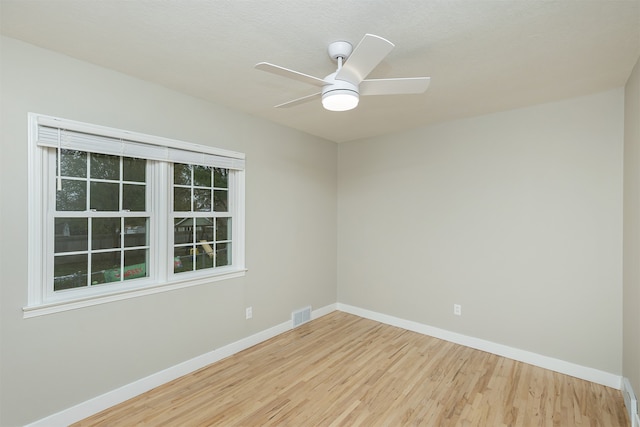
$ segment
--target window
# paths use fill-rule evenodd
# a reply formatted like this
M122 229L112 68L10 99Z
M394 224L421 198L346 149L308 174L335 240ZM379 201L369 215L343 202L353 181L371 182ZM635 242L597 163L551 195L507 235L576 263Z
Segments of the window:
M174 226L174 273L181 273L204 269L210 269L230 265L232 258L231 250L233 243L231 239L231 230L232 218L229 213L229 198L228 179L229 173L228 169L206 167L195 165L175 164L173 174L173 193L174 197L172 218Z
M244 154L172 140L35 114L29 114L29 285L28 306L23 309L27 317L210 282L244 275Z
M148 190L146 167L146 160L120 156L116 156L61 149L56 152L56 174L59 184L55 190L55 208L49 210L54 221L53 288L54 292L97 285L142 277L147 277L147 266L149 262L149 227L151 220L148 208Z

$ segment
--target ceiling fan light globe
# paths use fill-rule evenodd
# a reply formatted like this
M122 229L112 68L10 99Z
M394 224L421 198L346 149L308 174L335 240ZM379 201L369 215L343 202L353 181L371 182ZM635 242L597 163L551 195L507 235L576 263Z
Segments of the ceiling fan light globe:
M340 89L336 90L332 90L322 94L322 103L324 108L330 111L347 111L353 109L358 105L359 99L358 93L354 91L346 89Z

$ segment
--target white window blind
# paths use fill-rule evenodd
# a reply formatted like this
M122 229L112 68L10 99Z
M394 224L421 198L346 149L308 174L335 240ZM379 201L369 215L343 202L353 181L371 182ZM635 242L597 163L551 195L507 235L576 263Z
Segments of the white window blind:
M37 145L40 146L112 155L142 158L152 160L202 165L237 170L244 170L245 162L242 153L213 149L206 151L207 147L178 141L168 140L156 141L154 137L138 136L136 140L131 139L131 134L125 131L111 133L120 133L120 135L100 135L84 132L80 129L74 129L66 123L64 128L56 126L56 122L43 124L41 119L37 129Z

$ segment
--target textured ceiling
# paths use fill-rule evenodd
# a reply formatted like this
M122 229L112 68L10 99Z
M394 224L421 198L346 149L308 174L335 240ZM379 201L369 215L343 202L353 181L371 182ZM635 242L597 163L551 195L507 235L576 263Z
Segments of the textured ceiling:
M112 69L337 142L369 137L438 122L587 94L623 86L640 54L640 0L617 1L559 0L555 1L409 0L101 0L0 0L1 32L5 35ZM253 69L257 62L266 61L322 78L336 69L326 53L327 44L335 40L346 40L355 45L368 32L389 39L397 46L369 76L373 78L431 76L430 89L422 95L363 96L357 109L342 113L325 111L319 101L284 109L272 108L277 104L316 92L316 87Z

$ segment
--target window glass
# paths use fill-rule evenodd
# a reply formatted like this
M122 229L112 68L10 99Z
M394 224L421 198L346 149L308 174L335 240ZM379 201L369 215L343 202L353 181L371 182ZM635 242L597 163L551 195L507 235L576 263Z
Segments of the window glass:
M214 186L217 188L228 188L228 178L229 170L227 169L218 168L214 168Z
M67 289L82 287L87 286L88 270L88 255L86 254L55 256L54 259L54 291L59 291Z
M146 203L145 199L146 189L144 185L123 184L123 195L122 206L124 210L135 211L146 211Z
M192 167L190 165L180 164L178 163L174 165L174 184L177 185L187 185L187 186L191 185L191 171Z
M142 159L125 157L123 159L123 180L131 182L146 182L146 160Z
M228 212L228 190L214 190L214 210L217 212Z
M119 211L119 183L99 182L90 182L90 209L98 211Z
M231 243L217 243L216 246L216 266L220 267L221 266L231 265Z
M191 211L191 190L188 188L178 188L177 186L174 190L174 211Z
M61 189L56 192L56 211L85 211L87 206L86 181L77 181L66 179L61 179Z
M231 240L231 231L230 226L231 218L217 218L216 223L216 240L220 241Z
M110 251L108 252L94 253L91 257L91 284L96 285L120 280L121 270L121 264L120 251Z
M92 179L99 179L118 180L120 177L120 158L115 156L91 153L90 158L90 166L91 170L90 175Z
M125 271L123 276L124 280L129 280L148 276L146 270L148 255L148 250L140 250L132 250L124 252L125 259L124 266Z
M55 228L54 251L57 255L59 253L85 251L88 249L88 218L76 218L60 217L55 219Z
M211 189L201 189L197 188L199 189L194 189L194 197L193 195L194 203L194 210L199 211L210 212L212 207L212 200L211 193L212 193Z
M61 150L61 175L64 177L73 177L86 178L87 164L87 153L73 150Z
M149 218L143 217L132 217L130 218L124 218L124 247L132 247L145 246L149 245L149 237L148 232L149 224Z
M194 186L201 187L212 187L212 168L203 166L195 165L197 166L193 166L194 178Z
M120 224L121 220L120 218L91 218L92 228L91 226L92 232L91 249L95 250L100 249L106 249L119 248L121 244Z

